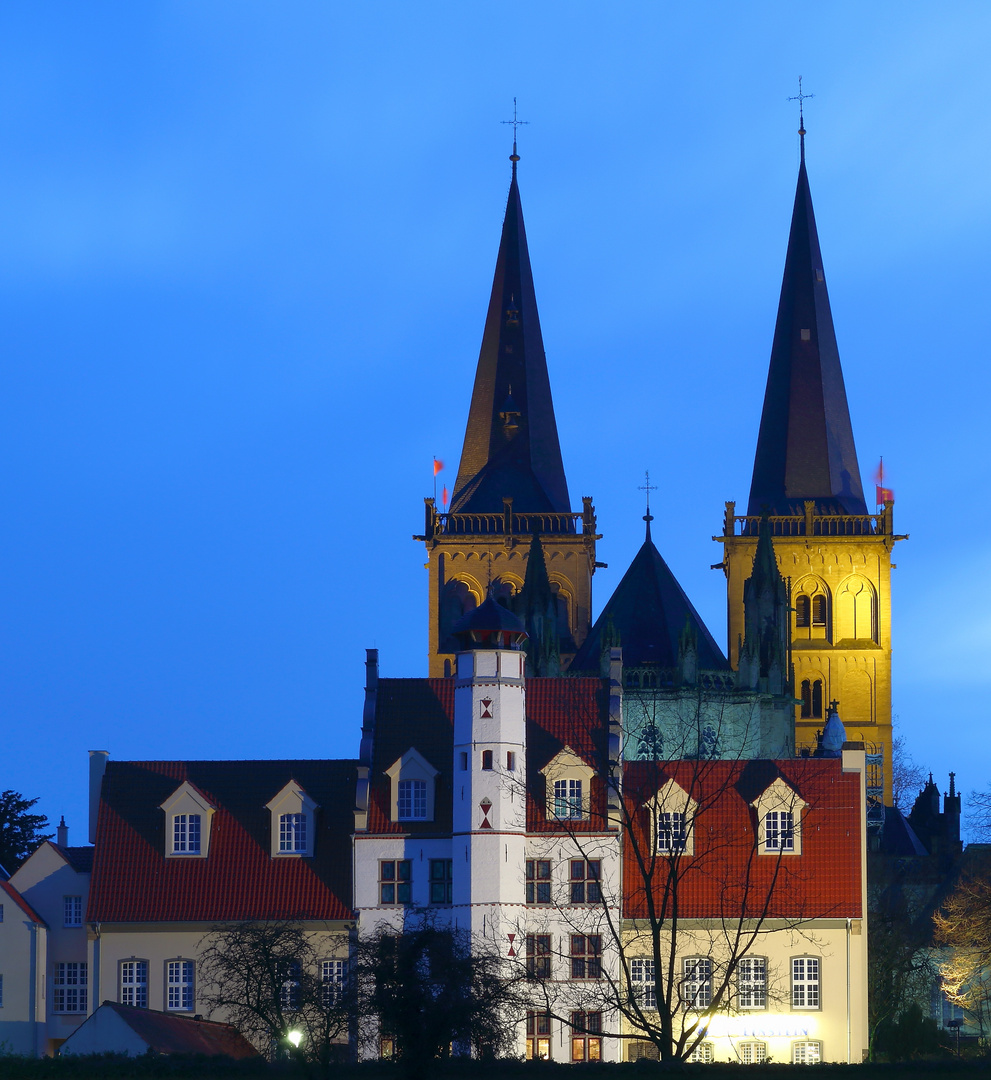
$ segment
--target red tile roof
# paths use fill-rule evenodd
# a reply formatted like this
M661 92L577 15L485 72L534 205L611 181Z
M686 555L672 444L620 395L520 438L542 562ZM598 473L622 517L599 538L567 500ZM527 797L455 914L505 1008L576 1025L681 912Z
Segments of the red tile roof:
M278 918L339 919L351 918L351 840L356 773L354 761L296 760L275 761L108 762L103 784L87 916L90 922L172 922ZM186 779L195 784L217 809L212 819L208 855L203 858L166 858L166 817L160 806ZM264 805L294 778L318 805L313 858L271 856L270 851L270 813Z
M21 895L17 889L4 880L0 880L0 895L6 894L31 921L42 926L48 926L41 917Z
M863 813L859 773L843 773L840 759L793 759L781 761L721 761L631 762L624 771L624 795L631 812L645 803L671 777L700 805L693 827L694 854L678 857L673 864L662 854L647 863L654 868L652 882L639 869L628 842L624 867L625 915L635 918L645 914L648 885L660 904L672 869L677 877L677 904L680 918L853 918L861 918L861 820ZM801 854L779 856L756 853L756 811L749 805L780 775L807 803L801 818ZM638 812L637 847L644 852L651 850L646 834L647 814Z
M87 1022L91 1022L100 1010L110 1010L117 1014L148 1047L153 1053L216 1056L225 1056L235 1059L258 1057L258 1052L245 1037L231 1025L108 1002L104 1002ZM108 1046L108 1051L116 1048Z

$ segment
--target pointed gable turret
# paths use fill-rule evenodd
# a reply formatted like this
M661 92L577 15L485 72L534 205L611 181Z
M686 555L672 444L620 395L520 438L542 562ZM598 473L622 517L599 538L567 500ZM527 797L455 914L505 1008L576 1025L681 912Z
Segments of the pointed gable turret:
M526 665L526 673L528 677L558 676L561 672L561 643L559 633L557 613L557 599L551 587L539 534L535 532L532 537L526 568L524 583L515 605L515 610L524 623L528 637Z
M670 669L676 668L689 640L694 651L697 668L701 670L727 669L728 665L721 651L674 575L652 542L648 521L645 541L573 660L571 671L600 671L602 649L615 643L617 636L623 652L623 668L649 665Z
M790 611L788 587L780 572L774 552L769 518L765 513L761 519L751 575L744 584L744 641L739 664L741 684L778 694L784 693L790 674L789 642L790 638Z
M765 511L779 515L802 513L804 500L814 500L819 514L867 514L829 301L806 167L803 129L801 161L747 513L755 516Z
M503 513L505 498L512 498L515 512L544 512L567 513L571 509L563 466L538 315L517 176L515 159L504 223L478 363L462 454L451 506L452 513Z

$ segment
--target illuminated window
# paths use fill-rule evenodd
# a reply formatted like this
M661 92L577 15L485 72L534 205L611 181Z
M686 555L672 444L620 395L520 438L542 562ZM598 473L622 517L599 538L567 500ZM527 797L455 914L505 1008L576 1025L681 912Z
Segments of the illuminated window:
M601 899L600 879L601 875L601 860L570 860L571 875L570 882L570 904L587 904L598 903Z
M87 1009L87 984L88 968L86 962L55 963L53 978L53 998L52 1007L54 1013L85 1013Z
M821 1042L808 1040L794 1043L792 1049L792 1064L817 1064L821 1062L822 1058L822 1051Z
M403 905L411 903L411 892L412 860L385 860L380 862L380 904L385 905Z
M169 1011L194 1011L194 961L181 959L167 962L166 967L167 1000L166 1005Z
M741 1009L764 1009L767 1005L767 970L766 959L762 957L745 957L740 960L737 970L738 988L738 1004Z
M83 904L81 896L64 896L64 926L69 927L82 926L83 922Z
M526 1022L526 1059L531 1060L549 1060L551 1056L551 1018L549 1013L542 1013L528 1012Z
M399 780L398 786L397 807L399 821L420 820L427 820L427 781L420 779Z
M147 1009L148 1001L148 962L144 960L130 960L120 962L120 1003Z
M307 849L307 821L305 813L280 814L279 823L279 853L305 853Z
M759 1041L752 1041L748 1042L743 1042L738 1045L739 1058L742 1064L759 1064L764 1063L767 1059L767 1048L766 1043Z
M551 860L526 860L526 904L551 904Z
M788 811L771 811L764 816L764 850L770 852L793 852L795 847L794 814Z
M792 1008L797 1009L819 1009L821 1000L820 973L820 962L818 958L812 957L796 957L791 960Z
M570 943L571 978L578 980L601 978L601 956L602 948L600 935L592 935L570 934Z
M430 903L440 905L452 903L453 878L453 859L430 859L429 864L430 886Z
M697 1044L690 1053L687 1060L693 1063L711 1063L714 1059L713 1043L704 1041Z
M655 963L653 959L639 958L633 958L630 965L631 985L632 994L638 1001L641 1008L654 1010L657 1006L655 972Z
M683 960L683 979L681 985L681 997L685 1008L698 1010L707 1008L711 1005L712 993L712 966L710 958L700 957L688 957Z
M549 979L551 972L551 935L537 935L527 934L526 939L526 968L528 977L536 979Z
M602 1012L573 1011L571 1015L572 1045L571 1061L575 1062L582 1061L601 1061L602 1041L601 1035L602 1029Z
M584 817L582 794L582 781L578 779L563 779L554 781L554 815L558 820L580 819Z

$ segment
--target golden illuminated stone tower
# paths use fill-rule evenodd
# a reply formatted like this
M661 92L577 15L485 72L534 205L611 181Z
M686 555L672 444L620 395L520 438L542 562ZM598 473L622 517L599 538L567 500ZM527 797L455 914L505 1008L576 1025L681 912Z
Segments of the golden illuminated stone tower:
M751 573L761 514L768 514L780 574L790 582L791 622L790 650L794 676L796 747L813 747L834 699L849 737L879 749L883 756L884 804L891 804L891 555L895 541L891 501L877 514L870 513L865 502L823 268L805 162L804 133L801 129L801 162L747 513L737 517L734 502L726 503L722 541L728 592L728 642L731 665L737 667L744 626L744 584Z
M514 146L511 184L460 464L449 513L439 513L434 499L426 499L424 541L428 552L429 592L429 665L431 677L451 676L456 645L450 630L465 613L480 604L489 592L521 615L529 632L528 673L553 676L566 666L586 636L591 621L591 581L595 566L596 520L591 498L583 498L581 511L572 511L561 455L529 259L517 175L517 154ZM528 577L527 570L531 548L538 557Z

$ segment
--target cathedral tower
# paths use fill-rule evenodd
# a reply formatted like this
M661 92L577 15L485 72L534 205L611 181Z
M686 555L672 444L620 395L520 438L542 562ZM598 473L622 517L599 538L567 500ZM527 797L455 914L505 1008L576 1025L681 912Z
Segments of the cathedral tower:
M893 545L900 537L893 532L893 503L887 501L879 513L870 513L865 501L833 325L806 168L803 126L800 167L747 513L737 517L734 502L726 503L722 541L728 589L728 642L731 665L738 666L745 629L744 585L753 572L762 515L766 515L780 572L791 583L790 650L794 673L796 745L814 747L832 700L837 700L850 738L880 747L884 757L884 802L891 803L890 569Z
M523 587L533 536L538 533L557 616L557 652L564 667L588 633L591 613L591 580L595 565L596 520L591 498L584 498L582 511L572 511L561 455L531 271L517 177L517 156L514 144L512 178L459 469L449 514L438 512L434 499L425 500L425 533L429 575L429 668L431 677L451 675L457 647L451 636L452 627L490 592L499 600L513 607Z

